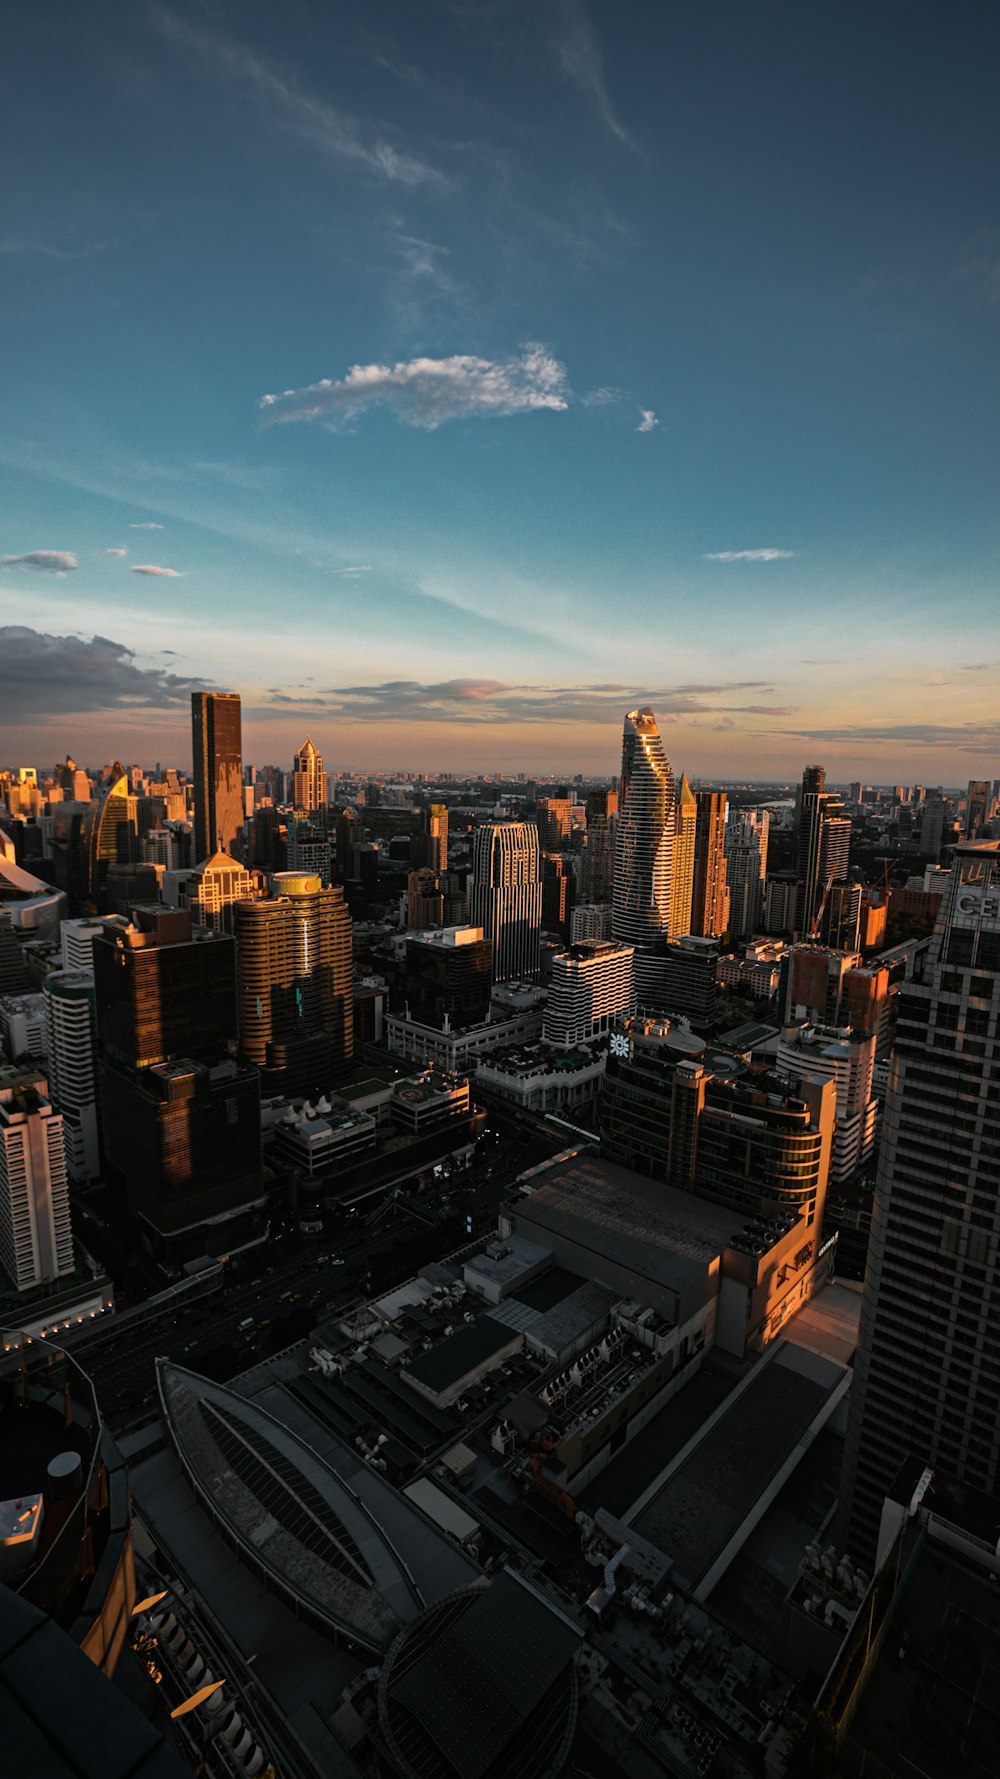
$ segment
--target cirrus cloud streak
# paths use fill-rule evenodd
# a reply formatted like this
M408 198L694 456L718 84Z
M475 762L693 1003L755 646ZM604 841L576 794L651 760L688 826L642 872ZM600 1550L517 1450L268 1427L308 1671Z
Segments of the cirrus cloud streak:
M273 688L268 705L251 713L258 718L301 713L359 722L454 723L485 725L572 723L619 724L625 710L638 704L652 704L659 714L717 718L724 714L783 716L793 714L794 707L765 703L733 702L733 694L756 691L769 692L772 688L763 681L694 683L645 691L621 684L595 684L579 686L517 685L487 678L459 678L433 683L401 679L374 684L322 688L315 693Z
M771 547L764 547L731 551L707 552L702 559L724 563L747 562L768 562L784 559L791 559L795 553L789 550Z
M528 342L519 353L502 361L463 354L440 359L421 357L392 365L354 364L342 379L324 379L306 388L265 395L260 402L266 425L313 419L334 428L347 424L374 406L389 407L404 424L431 431L447 420L474 417L500 417L541 410L565 411L570 402L566 369L543 345Z

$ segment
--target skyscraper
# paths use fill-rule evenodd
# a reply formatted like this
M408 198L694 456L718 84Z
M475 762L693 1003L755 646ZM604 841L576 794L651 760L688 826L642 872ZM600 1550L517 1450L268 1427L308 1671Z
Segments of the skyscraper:
M486 822L474 834L472 879L470 890L470 918L473 925L481 928L493 947L493 980L536 980L539 969L539 949L542 909L542 891L538 831L535 822Z
M587 1043L610 1032L613 1022L634 1011L633 948L612 941L588 940L553 955L543 1034L546 1042L570 1048Z
M237 859L242 858L244 810L242 774L241 707L239 695L231 692L194 692L192 697L193 780L195 813L195 862L200 863L219 851Z
M235 927L239 956L239 1026L241 1055L260 1070L265 1092L310 1095L325 1092L351 1062L353 1052L351 919L341 887L324 889L318 876L278 872L272 880L272 896L236 905Z
M154 907L134 907L131 920L109 920L93 948L105 1161L108 1178L123 1194L154 1251L175 1262L197 1257L212 1243L239 1239L225 1220L240 1217L244 1225L262 1203L259 1082L255 1071L233 1061L236 1035L236 951L231 936L192 929L190 913Z
M138 855L135 812L136 800L131 792L128 778L122 766L116 761L101 788L97 800L87 806L87 894L102 910L109 876L113 867L133 865Z
M957 847L933 933L913 954L897 998L897 1030L880 1146L879 1171L845 1455L842 1503L851 1554L867 1564L874 1554L884 1494L908 1454L991 1496L1000 1488L1000 1128L997 1111L998 1014L1000 1010L1000 841Z
M636 945L648 945L670 934L676 807L674 780L652 709L645 707L627 713L624 723L622 761L615 845L612 930L615 938Z
M322 757L308 736L294 756L293 773L293 804L295 809L308 813L325 808L328 801L328 774L324 771Z
M768 810L750 809L731 813L726 826L726 844L727 882L730 895L730 930L735 938L745 938L760 930L763 918L763 898L766 873L770 818Z
M257 894L257 887L253 878L243 865L220 852L196 865L192 871L188 896L188 904L194 926L205 927L214 931L231 933L233 929L233 908L237 901L251 899Z
M692 900L694 888L698 805L685 774L682 774L677 796L672 882L670 938L680 938L696 931L692 923Z
M24 1292L73 1272L74 1262L62 1116L49 1101L46 1077L32 1071L19 1073L10 1070L0 1073L0 1265L16 1289Z
M48 1079L53 1103L62 1115L66 1157L70 1178L79 1182L98 1178L101 1171L97 1073L97 1052L94 977L91 969L65 969L52 972L44 981L48 1046Z
M411 838L411 864L414 869L427 869L439 875L448 869L448 808L446 804L435 802L422 805L420 813L421 821L420 831Z
M847 877L851 828L840 796L826 790L826 772L823 766L806 766L798 796L798 838L796 932L805 937L815 937L819 930L831 885Z
M611 905L613 891L615 829L617 824L618 794L610 790L595 790L588 793L586 800L586 832L584 849L580 857L580 879L581 899L596 905Z
M700 790L696 794L696 816L694 850L694 873L691 906L690 933L704 937L720 937L728 930L729 914L725 845L727 798L724 792Z
M989 818L991 799L989 781L969 781L966 801L965 836L970 839L975 838L980 828Z

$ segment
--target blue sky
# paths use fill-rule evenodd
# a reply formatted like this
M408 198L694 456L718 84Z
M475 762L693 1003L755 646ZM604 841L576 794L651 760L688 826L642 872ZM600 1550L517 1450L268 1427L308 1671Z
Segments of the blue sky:
M246 757L283 760L308 729L331 765L614 771L623 709L652 700L674 762L697 774L789 776L817 757L837 776L950 782L1000 773L997 466L1000 225L996 6L582 4L575 0L443 0L439 3L40 4L14 0L3 16L5 177L0 192L0 265L7 371L0 394L0 758L187 758L190 683L232 685L244 695Z

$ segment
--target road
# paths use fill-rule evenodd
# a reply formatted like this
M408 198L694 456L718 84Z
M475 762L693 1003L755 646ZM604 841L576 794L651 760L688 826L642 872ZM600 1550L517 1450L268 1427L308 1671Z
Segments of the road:
M115 1432L140 1423L155 1413L155 1359L165 1355L223 1379L304 1335L314 1323L408 1276L430 1260L454 1251L469 1235L487 1233L518 1175L535 1164L554 1148L550 1131L533 1130L526 1119L491 1110L486 1134L480 1140L473 1167L440 1181L440 1201L450 1205L449 1219L437 1227L412 1220L387 1202L376 1226L366 1226L377 1198L333 1214L331 1230L307 1241L295 1236L268 1242L240 1257L238 1271L228 1272L224 1289L138 1328L134 1326L89 1352L85 1342L74 1352L94 1382L104 1418ZM239 1327L252 1316L253 1330ZM428 1192L428 1207L439 1202Z

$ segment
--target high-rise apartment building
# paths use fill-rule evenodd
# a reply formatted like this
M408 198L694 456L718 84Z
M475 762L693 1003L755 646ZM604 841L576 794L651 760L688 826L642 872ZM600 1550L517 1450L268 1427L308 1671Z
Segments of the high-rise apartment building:
M292 801L295 809L308 813L326 808L328 801L328 774L324 771L322 757L308 736L294 756Z
M489 1018L491 987L491 945L477 927L450 927L409 938L406 943L404 988L408 1018L416 1023L448 1031L458 1031L485 1023Z
M219 852L238 858L243 857L243 831L244 815L241 730L241 705L239 695L231 692L194 692L192 698L193 779L195 820L195 860L199 863Z
M694 871L689 932L700 937L721 937L727 932L729 923L729 904L725 844L727 803L726 793L700 789L696 794L696 813L694 847Z
M93 944L103 931L103 922L93 918L65 919L60 922L60 933L63 970L93 970Z
M957 848L932 936L913 951L898 997L896 1034L880 1144L879 1171L845 1455L842 1501L848 1547L857 1560L869 1564L876 1549L883 1497L907 1456L993 1497L1000 1487L1000 1134L997 1070L1000 1046L1000 841Z
M473 843L473 861L469 900L471 924L480 927L493 946L493 981L536 980L539 972L539 953L542 912L542 887L537 825L533 822L488 822L476 830Z
M235 927L239 956L239 1027L241 1056L258 1069L266 1092L311 1095L326 1092L351 1063L353 1052L352 984L352 924L342 888L324 888L318 876L278 872L272 879L272 896L236 906Z
M674 780L652 708L642 707L625 715L618 817L616 826L613 895L613 937L634 945L648 945L669 936L671 922L676 805Z
M438 802L423 804L420 813L420 831L412 837L411 850L411 863L415 869L428 869L439 875L448 870L448 805Z
M62 1115L67 1168L72 1181L85 1182L99 1177L101 1170L96 1018L93 970L61 970L52 972L44 981L48 1043L48 1080L53 1104Z
M608 1034L613 1024L634 1011L635 996L632 967L634 948L612 941L591 940L570 946L567 950L553 956L543 1031L543 1040L554 1045L572 1048Z
M966 838L973 839L990 816L991 796L989 781L969 781L967 793L965 823L964 831Z
M548 797L537 799L536 812L540 846L543 853L556 853L564 847L569 837L572 803L568 797Z
M874 1146L877 1106L872 1089L876 1042L876 1034L865 1035L848 1028L805 1023L784 1027L778 1046L775 1065L778 1072L796 1078L805 1075L833 1081L836 1094L836 1119L830 1169L831 1183L839 1187L854 1179L869 1160Z
M579 878L581 899L597 905L611 905L613 890L615 829L617 821L618 794L610 790L595 790L588 793L586 799L586 830L584 847L580 857L580 873Z
M671 911L669 935L673 940L695 932L692 913L695 878L698 803L686 776L682 773L677 795L671 893Z
M746 939L762 929L764 910L764 888L766 876L770 818L768 810L748 809L737 812L731 811L726 827L726 851L727 883L730 899L730 931L735 939Z
M17 1291L27 1292L75 1271L62 1117L49 1100L46 1077L34 1071L19 1072L0 1070L0 1265Z
M796 932L806 938L818 936L831 885L847 878L851 826L844 814L844 804L839 796L826 790L826 772L823 766L806 766L798 796L798 834Z

